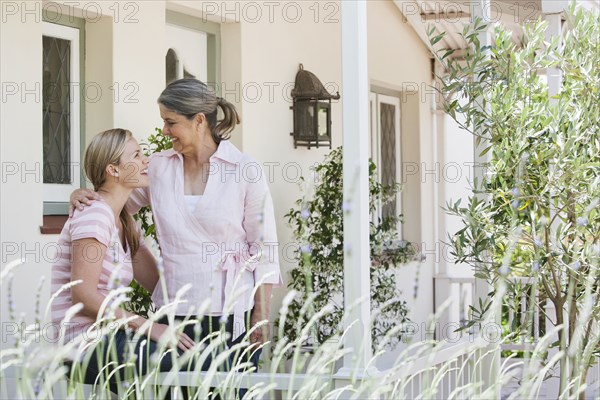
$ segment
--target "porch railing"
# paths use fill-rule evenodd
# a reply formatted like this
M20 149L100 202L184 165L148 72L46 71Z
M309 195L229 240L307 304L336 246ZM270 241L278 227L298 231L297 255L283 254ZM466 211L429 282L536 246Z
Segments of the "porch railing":
M448 333L452 332L454 337L456 330L464 325L470 317L470 306L473 305L473 298L475 278L469 277L452 277L443 275L435 277L435 285L436 311L450 299L447 309L442 313L438 315L438 322L436 332L436 338L440 340L447 339ZM467 332L459 333L461 336Z
M240 388L250 388L259 385L270 388L265 398L271 398L275 391L284 392L297 392L312 387L347 388L351 391L354 383L371 380L370 387L377 388L395 386L396 390L385 394L384 398L418 398L426 392L424 398L439 399L446 399L462 387L481 378L485 371L479 370L477 359L483 355L488 347L481 338L471 336L456 343L441 343L430 353L413 359L397 370L376 371L370 375L357 376L350 373L340 372L330 375L270 373L257 373L246 375L235 384ZM208 376L206 372L195 374L191 372L180 372L177 377L181 385L197 386ZM211 384L231 380L231 375L223 371L210 376ZM162 373L158 380L162 384L172 384L174 378L167 373Z
M538 342L540 335L544 331L544 327L552 324L551 317L555 315L554 305L548 301L541 305L537 281L534 277L515 277L510 279L512 283L519 285L521 289L516 293L510 293L505 296L503 303L503 307L509 328L513 326L526 327L519 335L511 338L509 343L503 344L503 350L522 351ZM466 277L436 277L436 304L442 304L447 298L452 299L446 311L440 317L440 327L444 328L449 325L458 327L463 326L470 317L470 307L473 303L473 298L475 279ZM444 334L449 329L439 329L436 338L441 339L447 339Z
M426 352L421 356L412 358L407 362L403 362L401 368L374 372L369 375L358 376L354 374L341 372L326 375L278 373L261 372L248 374L220 372L213 373L205 372L193 372L161 373L151 381L160 386L179 386L198 387L204 383L214 387L228 380L235 388L264 388L262 398L286 398L295 392L311 390L311 388L325 388L329 390L346 387L350 390L367 380L371 388L395 387L394 391L384 391L381 398L415 398L427 393L423 398L438 399L446 399L462 387L481 378L484 371L478 370L478 361L486 347L481 339L472 336L455 343L439 343L433 352ZM54 398L67 398L67 379L61 379L54 385L53 394ZM17 370L4 370L4 386L9 381L18 379ZM152 398L152 391L150 387L143 397ZM84 393L91 393L91 386L84 388ZM172 399L178 397L174 391ZM457 396L462 398L467 396Z

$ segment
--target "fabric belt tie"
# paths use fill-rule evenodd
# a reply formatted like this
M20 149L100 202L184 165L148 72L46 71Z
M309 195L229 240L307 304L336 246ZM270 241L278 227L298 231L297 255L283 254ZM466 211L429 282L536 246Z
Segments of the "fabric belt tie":
M233 335L232 340L234 340L246 331L245 313L249 307L244 301L245 297L245 292L253 287L242 286L241 279L242 272L248 271L253 272L257 267L256 256L251 257L249 260L244 260L239 252L231 251L224 254L220 262L220 269L226 273L225 283L223 311L222 315L230 315L232 304L234 317L233 324ZM221 293L213 293L213 300Z

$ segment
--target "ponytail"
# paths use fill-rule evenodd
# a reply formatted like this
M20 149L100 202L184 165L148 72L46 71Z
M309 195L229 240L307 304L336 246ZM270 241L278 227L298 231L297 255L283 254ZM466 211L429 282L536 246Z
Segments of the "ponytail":
M240 118L238 113L234 105L229 102L224 98L218 97L217 100L217 105L221 107L224 116L222 120L218 122L214 128L211 127L211 130L213 138L217 144L222 140L228 140L230 137L230 133L232 132L236 125L240 123Z

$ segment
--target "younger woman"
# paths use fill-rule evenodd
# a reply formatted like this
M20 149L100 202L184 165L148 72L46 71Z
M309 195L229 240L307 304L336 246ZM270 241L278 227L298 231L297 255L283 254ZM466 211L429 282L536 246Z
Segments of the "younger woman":
M123 206L134 189L148 186L148 160L129 130L111 129L95 136L86 151L84 164L85 172L102 201L96 201L84 210L77 210L64 226L59 239L61 257L52 269L52 292L57 292L64 284L81 279L81 283L59 293L52 305L52 319L55 324L61 324L65 327L63 341L72 341L81 336L84 341L98 339L91 328L98 318L104 317L100 313L104 299L112 289L129 286L133 278L152 293L158 280L158 273L153 256L144 244L141 232ZM127 355L129 337L123 329L110 338L110 343L95 346L89 362L85 368L85 383L94 383L102 368L110 361L122 364ZM143 356L153 353L157 347L157 343L167 330L167 325L154 323L149 331L143 332L149 340L141 341L135 345L137 371L145 372L148 358ZM116 318L131 318L128 324L132 331L140 329L146 320L142 317L117 308ZM195 344L185 333L178 335L177 347L181 352L189 349ZM84 306L68 323L64 323L66 311L73 305L79 303ZM171 356L161 357L160 370L169 370L171 366ZM123 377L115 376L109 382L112 390L116 392L116 382ZM146 343L146 348L140 350L141 343Z

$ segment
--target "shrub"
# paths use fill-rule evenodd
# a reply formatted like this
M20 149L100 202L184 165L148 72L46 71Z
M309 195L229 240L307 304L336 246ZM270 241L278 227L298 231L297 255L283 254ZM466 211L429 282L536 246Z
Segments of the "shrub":
M343 290L343 269L344 257L343 236L343 214L350 211L343 204L342 181L342 147L330 151L325 161L316 167L314 173L318 177L312 198L302 198L296 201L296 206L285 215L292 227L295 238L301 245L295 256L299 265L291 270L291 280L287 286L299 293L289 305L289 317L285 323L285 333L289 340L295 340L302 327L306 325L314 312L305 313L302 309L308 298L314 296L311 310L320 310L331 303L334 311L327 314L319 320L308 343L312 345L321 344L340 332L344 307ZM373 346L392 328L407 320L407 308L397 287L395 274L399 266L415 256L414 245L398 239L397 228L402 216L391 215L370 223L371 264L370 268L372 309L382 309L372 326ZM370 200L370 211L374 213L376 204L389 202L399 190L399 185L389 186L376 182L376 165L371 161L369 166ZM397 344L401 337L392 338L392 345Z

